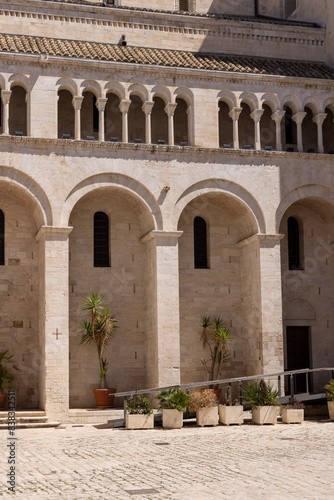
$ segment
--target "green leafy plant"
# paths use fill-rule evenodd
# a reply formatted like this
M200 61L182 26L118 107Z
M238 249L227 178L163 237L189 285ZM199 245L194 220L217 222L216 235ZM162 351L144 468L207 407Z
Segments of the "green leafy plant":
M221 378L221 374L224 363L228 361L230 355L229 350L229 344L232 337L229 329L221 317L216 317L202 316L200 323L202 327L201 337L201 341L204 348L209 348L210 354L210 359L201 359L202 364L208 381L213 380L217 380ZM217 388L217 386L213 387L210 388Z
M127 400L126 405L127 410L129 414L140 414L151 415L153 412L153 406L150 400L147 398L141 395L135 395L137 396L132 396Z
M304 409L305 407L303 403L296 398L291 396L288 401L288 402L285 406L285 408L290 409Z
M190 396L177 387L175 387L165 390L161 390L158 395L157 398L159 402L160 408L165 409L177 409L178 411L182 411L186 409L189 404L190 400Z
M259 406L279 406L279 402L278 397L279 394L277 390L272 389L270 385L267 385L263 379L261 379L260 382L251 383L243 387L243 399L247 406L249 406L252 410Z
M327 385L325 386L326 392L326 396L328 401L334 401L334 379L331 379Z
M0 391L3 395L5 385L11 384L14 380L14 376L11 371L10 367L17 371L17 372L21 372L20 371L14 363L12 359L13 355L8 356L8 350L4 351L0 351Z
M215 394L212 390L205 390L200 392L198 391L194 392L191 396L189 408L192 412L196 411L201 408L211 408L215 406L217 406L218 403L217 398Z
M98 355L99 363L100 384L99 389L108 388L107 380L106 378L108 363L107 359L103 358L103 352L110 339L114 336L117 325L117 321L111 311L104 306L104 298L97 293L93 293L84 299L83 306L83 310L88 312L88 318L81 323L80 325L83 329L80 340L80 345L87 345L92 343L96 346Z

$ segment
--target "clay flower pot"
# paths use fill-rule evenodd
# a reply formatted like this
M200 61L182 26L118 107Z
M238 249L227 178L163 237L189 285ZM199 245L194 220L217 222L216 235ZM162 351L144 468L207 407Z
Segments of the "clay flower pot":
M0 410L3 410L6 402L7 397L7 393L0 393Z
M113 407L114 396L114 392L115 394L117 389L114 388L110 389L94 389L93 392L95 397L97 408L98 409L104 409Z

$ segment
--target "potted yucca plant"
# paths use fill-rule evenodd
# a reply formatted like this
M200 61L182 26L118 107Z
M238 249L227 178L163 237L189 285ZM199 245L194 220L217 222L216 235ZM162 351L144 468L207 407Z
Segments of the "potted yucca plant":
M92 293L84 299L83 306L83 310L88 312L88 318L81 323L82 331L80 342L81 345L85 345L94 344L97 350L99 365L99 371L100 383L99 388L93 390L96 401L97 408L102 409L112 406L116 388L109 389L106 376L108 367L108 360L103 357L104 350L108 343L114 336L117 325L117 321L111 311L104 306L104 298L97 293Z
M218 425L218 403L217 398L215 394L211 389L206 390L194 392L191 396L189 408L191 412L196 412L196 417L197 425L202 426L214 426Z
M207 381L219 380L221 377L221 373L223 368L223 364L228 361L230 355L229 350L229 344L231 340L231 333L223 319L219 315L218 317L202 316L199 324L202 326L201 341L204 348L208 348L210 355L209 359L202 358L201 361L206 375ZM212 384L209 388L215 391L218 402L221 391L217 385Z
M243 399L245 404L251 408L253 422L259 425L268 424L274 424L277 422L277 418L279 402L278 397L278 391L271 388L269 384L268 386L262 378L259 382L250 383L243 388Z
M172 388L165 390L160 391L157 397L159 405L162 410L162 416L163 428L172 429L180 429L183 425L183 412L189 404L190 400L190 396L177 387L172 387Z
M282 409L282 422L287 424L296 423L302 423L304 420L304 404L294 397L290 397L288 402Z
M331 379L327 385L325 387L326 391L327 403L328 407L329 415L330 420L334 420L334 379Z
M244 420L243 413L243 406L239 403L238 399L232 401L232 400L229 388L227 388L225 399L225 405L219 405L219 422L225 425L229 425L233 424L242 425Z
M126 415L126 429L152 429L154 426L154 422L153 407L151 401L147 398L141 395L130 396L126 403L127 412Z

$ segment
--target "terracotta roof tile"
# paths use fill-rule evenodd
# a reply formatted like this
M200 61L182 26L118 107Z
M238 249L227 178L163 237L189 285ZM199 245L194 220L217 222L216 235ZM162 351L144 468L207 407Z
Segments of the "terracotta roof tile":
M334 70L322 63L273 59L249 56L199 53L183 51L114 45L94 42L8 34L0 34L0 51L33 54L44 54L72 58L83 58L93 60L171 67L211 70L225 72L235 72L253 74L285 76L334 80Z

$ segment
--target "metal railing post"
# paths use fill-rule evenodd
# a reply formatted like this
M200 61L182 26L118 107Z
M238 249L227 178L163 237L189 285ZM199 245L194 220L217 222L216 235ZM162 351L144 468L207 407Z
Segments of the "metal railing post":
M124 426L126 423L126 419L127 409L126 405L127 401L127 397L125 395L123 399L124 411Z
M232 384L230 381L228 385L229 397L232 404Z
M309 379L310 373L308 372L305 373L306 379L306 391L308 395L309 393Z
M242 406L242 383L240 379L238 384L239 386L239 401Z
M290 374L290 389L291 397L294 397L294 375L292 374Z
M281 375L278 375L278 387L279 397L281 397Z

